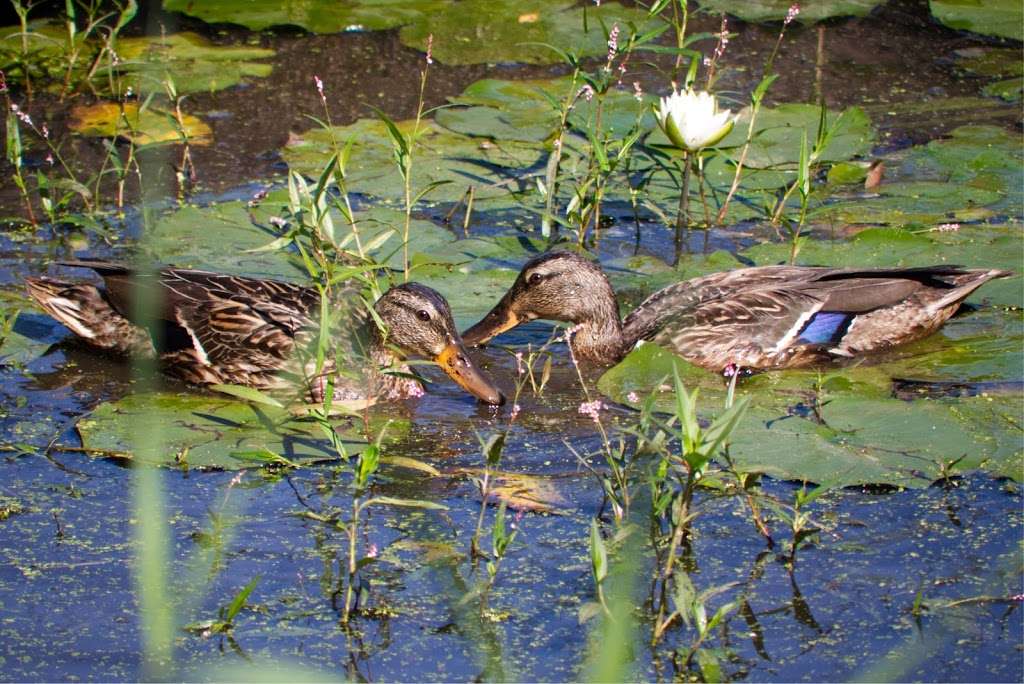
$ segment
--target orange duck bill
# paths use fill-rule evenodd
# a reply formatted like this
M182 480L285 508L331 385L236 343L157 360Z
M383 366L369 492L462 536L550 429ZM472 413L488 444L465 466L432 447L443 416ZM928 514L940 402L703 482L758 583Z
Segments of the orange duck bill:
M474 363L468 353L462 341L456 340L449 344L444 349L434 360L459 386L482 401L492 405L501 405L505 403L505 397L495 384Z
M487 342L496 336L521 324L531 319L520 317L513 309L511 303L513 294L511 289L488 314L462 334L462 340L468 346L478 346Z

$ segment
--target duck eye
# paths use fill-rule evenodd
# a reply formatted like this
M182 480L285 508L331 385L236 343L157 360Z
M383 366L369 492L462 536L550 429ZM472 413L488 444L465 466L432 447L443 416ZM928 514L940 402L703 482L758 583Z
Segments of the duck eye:
M417 316L420 320L425 322L431 319L430 313L427 311L422 309L417 312Z
M529 284L535 285L539 283L543 280L543 276L540 272L535 272L529 276L528 281Z

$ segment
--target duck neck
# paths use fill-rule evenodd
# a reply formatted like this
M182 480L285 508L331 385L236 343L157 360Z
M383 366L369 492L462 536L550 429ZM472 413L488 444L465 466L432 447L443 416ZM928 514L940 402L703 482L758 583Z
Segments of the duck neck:
M423 392L421 383L412 377L413 373L409 366L386 345L378 331L374 330L369 356L371 361L370 378L370 395L384 399L400 399L412 396L420 396Z
M625 354L626 346L616 300L609 284L589 317L575 323L570 343L571 349L578 360L602 364L616 363Z

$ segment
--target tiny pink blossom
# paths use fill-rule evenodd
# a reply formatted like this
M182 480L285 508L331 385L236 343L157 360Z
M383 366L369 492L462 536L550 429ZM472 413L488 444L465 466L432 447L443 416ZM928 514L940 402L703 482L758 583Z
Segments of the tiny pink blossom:
M595 93L593 89L589 84L584 84L577 93L577 97L583 96L588 102L591 101Z
M610 71L610 66L614 59L617 53L618 43L618 39L620 31L618 24L614 24L609 34L608 43L607 41L608 51L606 71Z
M735 363L729 363L723 370L723 376L730 378L738 374L739 368Z
M518 375L522 375L525 372L523 364L523 356L522 352L516 352L515 356L517 373Z
M315 75L313 76L317 91L322 99L325 97L324 90L324 85L322 81L319 76Z
M418 382L412 382L407 396L414 398L418 398L424 396L425 392L422 385Z
M45 158L45 161L49 164L47 165L53 166L53 165L55 161L53 156L52 153L48 153Z
M43 123L41 127L41 132L43 136L45 139L49 139L49 130L46 124L47 123Z
M509 418L510 422L514 421L521 411L521 407L518 403L513 405Z
M798 3L793 3L790 7L784 20L784 26L788 26L796 17L800 12L800 8Z
M632 391L627 394L627 400L632 403L639 403L640 399L635 391Z
M426 53L425 59L427 64L429 65L433 64L432 54L433 36L432 34L428 35Z
M377 545L371 542L368 548L366 556L368 558L374 558L378 557L379 551Z
M634 81L633 84L634 94L634 98L639 102L643 102L643 92L639 81Z
M599 412L607 406L600 400L595 400L590 402L585 402L580 405L578 409L578 413L589 416L594 422L599 422Z
M939 232L957 232L960 228L960 223L945 223L937 226L935 229Z

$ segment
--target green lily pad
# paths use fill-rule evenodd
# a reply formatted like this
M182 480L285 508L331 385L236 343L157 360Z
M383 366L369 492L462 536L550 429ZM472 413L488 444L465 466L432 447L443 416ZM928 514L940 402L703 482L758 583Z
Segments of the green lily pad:
M282 409L196 395L138 394L102 404L78 421L77 428L84 448L97 454L130 459L146 459L164 466L232 470L276 462L270 454L282 457L292 464L301 465L338 458L327 439L315 424L296 419ZM341 420L337 430L350 456L358 452L367 444L361 436L361 427Z
M234 201L204 207L186 206L160 217L146 236L143 247L155 261L185 268L197 268L249 276L277 278L288 280L301 279L305 274L295 254L285 250L257 251L280 236L280 232L268 222L260 222L260 217L250 214L244 202Z
M813 143L818 127L820 112L818 106L802 104L784 104L774 108L762 109L757 118L754 137L745 162L746 166L753 168L773 168L798 164L802 138L806 132L809 144ZM822 162L845 161L870 152L875 135L870 118L860 107L852 107L840 112L829 111L826 120L826 127L837 125L835 134L818 159ZM744 109L730 134L719 144L719 148L735 148L728 153L734 159L738 157L746 138L750 108Z
M118 54L122 61L116 67L138 93L165 92L165 82L170 80L179 94L216 91L236 85L248 77L263 78L271 75L272 65L254 61L274 56L273 50L263 48L216 45L196 33L184 32L170 35L123 38L118 41Z
M28 325L22 311L28 308L35 308L33 304L23 299L8 296L4 293L0 293L0 366L9 365L20 366L42 356L56 340L52 335L42 334L31 336L26 334ZM44 333L39 329L36 333Z
M1019 41L1024 40L1024 8L1018 0L930 0L931 13L941 22L950 28L966 30L982 34L999 36Z
M1003 194L989 189L973 187L969 184L920 181L903 183L886 183L877 188L878 197L855 197L844 201L828 204L810 214L812 220L831 220L847 224L879 224L898 225L921 224L939 224L954 221L976 221L993 215L995 211L982 209L1003 199Z
M511 141L494 142L477 139L450 131L427 119L421 123L421 135L413 148L413 174L412 189L414 194L434 182L445 182L429 193L425 199L436 201L459 201L473 185L477 200L503 197L521 184L513 171L537 164L544 154L542 147L536 144ZM347 173L349 191L398 200L404 196L404 183L394 160L391 141L383 122L373 119L361 119L349 126L311 130L282 150L282 156L292 169L313 176L318 175L336 145L343 146L351 137L354 141ZM405 121L397 123L402 133L410 133L415 122Z
M95 104L75 107L72 112L73 119L69 127L80 134L89 137L119 137L131 140L139 145L157 145L183 142L179 124L174 113L154 106L140 107L138 103L130 102L120 105L116 103L103 102ZM206 123L192 115L184 114L180 126L191 145L206 145L211 141L212 131Z
M1021 57L1020 51L1015 49L1007 49L972 47L955 51L957 68L981 76L994 77L1024 76L1024 62Z
M1009 79L995 82L983 88L982 93L987 96L992 97L997 97L1008 102L1020 102L1024 94L1024 78L1019 77Z
M867 366L823 371L791 371L766 373L742 382L737 393L752 397L752 409L733 434L729 455L741 470L763 472L775 477L845 486L870 483L923 488L943 475L943 465L959 460L958 472L982 467L999 473L1020 449L1019 396L976 397L905 402L887 397L888 375L883 368ZM692 366L655 345L645 344L599 378L598 389L621 402L633 392L641 398L656 390L658 409L671 412L674 402L670 385L664 382L677 364L687 387L701 387L699 406L707 417L721 410L724 394L722 377ZM817 395L820 419L809 408Z
M463 106L443 109L437 113L436 120L442 126L463 134L500 140L513 140L538 142L552 139L557 133L560 115L550 100L561 103L581 88L581 82L574 85L570 76L551 79L539 79L516 81L493 79L483 79L468 86L461 95L448 99L454 104ZM631 90L611 89L605 96L601 114L601 128L607 135L622 137L637 123L638 116L643 130L654 128L654 119L649 107L654 98L645 95L639 102ZM571 110L568 122L571 127L583 133L594 128L596 102L580 99Z
M792 4L791 0L697 0L703 10L716 13L727 13L749 22L782 21L786 16ZM804 23L811 23L838 16L865 16L878 5L882 4L882 0L819 0L811 3L800 3L800 11L796 19Z
M631 22L642 28L652 24L645 10L637 8L626 8L614 2L606 2L598 6L588 4L585 8L564 0L541 2L526 2L507 0L463 0L444 11L427 14L419 21L404 26L399 33L403 44L425 51L429 35L433 37L433 57L442 63L454 65L517 62L540 64L560 63L562 58L543 43L587 58L606 54L608 47L602 23L610 29L617 22L623 30ZM588 30L584 30L584 14L587 19Z
M327 34L348 30L379 30L393 28L421 18L428 13L445 11L451 0L349 0L343 3L332 0L205 0L198 2L191 0L163 0L164 10L182 12L210 23L229 23L241 25L253 30L261 30L274 26L297 26L314 33Z
M29 22L27 32L23 37L20 26L9 26L0 28L0 68L10 81L23 80L27 74L32 79L49 79L62 86L68 67L66 53L69 47L66 26L49 20L36 20ZM98 47L86 41L81 33L75 45L80 51L79 60L72 72L73 83L85 73L82 64L88 64L95 55Z

